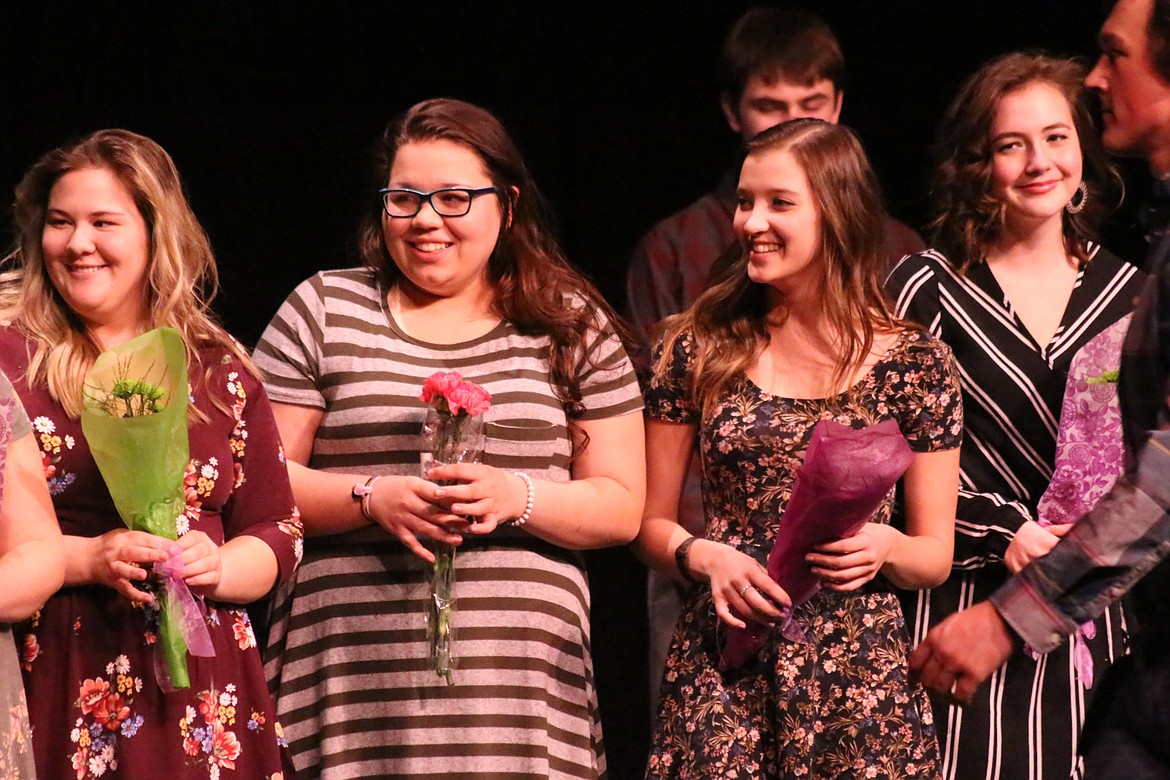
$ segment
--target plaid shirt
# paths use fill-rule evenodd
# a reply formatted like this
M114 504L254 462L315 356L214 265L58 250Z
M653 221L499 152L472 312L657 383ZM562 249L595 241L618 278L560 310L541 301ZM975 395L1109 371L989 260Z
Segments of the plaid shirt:
M1166 587L1170 563L1162 564L1170 555L1170 233L1162 231L1154 242L1147 283L1139 297L1123 349L1120 394L1127 451L1126 473L1092 511L1083 517L1049 554L1036 560L990 597L1002 617L1029 646L1042 653L1055 648L1081 623L1099 616L1107 605L1133 588L1135 612L1142 630L1170 631L1170 588Z
M704 289L710 269L716 259L736 241L732 224L735 205L735 181L729 172L720 182L717 188L681 211L655 225L641 240L631 260L627 275L627 300L630 317L639 343L632 357L644 389L650 373L650 348L660 321L689 307ZM701 459L694 453L680 499L678 521L690 532L701 535L704 525L701 491Z
M680 211L655 225L640 241L631 259L627 273L627 301L630 317L639 341L640 360L634 361L640 372L648 371L649 349L652 344L657 326L667 316L678 313L689 307L704 289L710 269L715 260L736 241L732 225L735 206L735 180L727 173L714 190Z

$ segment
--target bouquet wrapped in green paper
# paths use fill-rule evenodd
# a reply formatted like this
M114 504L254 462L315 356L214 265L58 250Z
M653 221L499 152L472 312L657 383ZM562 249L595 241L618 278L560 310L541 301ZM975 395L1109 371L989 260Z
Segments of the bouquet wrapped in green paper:
M177 539L177 519L186 509L183 479L189 459L187 351L180 335L171 328L157 328L99 355L86 377L81 425L94 459L121 518L129 529L149 533L171 540ZM163 690L189 688L186 653L207 657L215 654L200 608L182 579L181 547L175 542L168 548L169 560L152 567L158 585L159 638L154 667Z

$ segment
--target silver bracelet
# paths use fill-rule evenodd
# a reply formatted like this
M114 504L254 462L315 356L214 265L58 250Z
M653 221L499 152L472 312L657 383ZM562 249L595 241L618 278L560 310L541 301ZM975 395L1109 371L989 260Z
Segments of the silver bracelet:
M530 519L533 510L534 502L534 484L532 480L525 472L513 472L525 482L527 492L525 508L520 516L505 521L502 525L518 527L522 525Z

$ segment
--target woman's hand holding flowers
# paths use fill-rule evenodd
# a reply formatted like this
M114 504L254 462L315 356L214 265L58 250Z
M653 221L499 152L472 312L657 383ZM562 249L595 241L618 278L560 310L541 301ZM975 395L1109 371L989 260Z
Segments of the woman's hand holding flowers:
M746 628L744 618L763 624L773 624L784 616L782 610L790 609L791 603L788 595L768 574L765 568L752 557L728 545L705 539L697 539L691 548L688 559L691 572L709 580L717 613L722 621L738 628Z
M1030 520L1020 526L1004 554L1004 563L1013 574L1019 572L1033 560L1047 554L1071 528L1072 524L1066 524L1042 526L1037 522Z
M222 561L218 545L204 532L193 530L178 538L177 543L182 550L181 560L184 565L182 574L183 580L194 594L213 598L222 576Z
M440 482L451 481L457 483L438 486L435 492L437 499L446 510L469 521L466 531L477 536L489 534L506 521L520 516L525 510L528 495L526 483L516 474L497 468L480 464L468 463L435 466L430 473L431 479Z
M821 579L825 587L840 592L855 591L874 578L888 559L895 537L901 533L887 524L868 523L854 535L818 545L805 558L815 575Z
M151 593L137 588L134 584L144 582L150 574L149 568L153 563L165 561L168 557L165 548L170 541L146 532L115 529L93 539L92 567L90 580L111 587L134 603L153 603L155 599Z
M429 563L435 562L434 554L423 545L419 538L458 546L462 541L462 535L471 525L471 521L450 511L440 500L439 487L432 482L417 477L387 476L379 479L368 503L372 520L398 539L416 556Z

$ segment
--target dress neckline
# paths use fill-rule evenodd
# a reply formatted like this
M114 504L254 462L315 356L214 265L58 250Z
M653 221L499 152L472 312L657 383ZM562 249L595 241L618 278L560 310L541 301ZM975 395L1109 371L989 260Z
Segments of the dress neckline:
M797 402L817 402L834 401L847 397L868 380L878 367L889 361L909 336L911 329L903 327L894 341L871 367L848 388L841 392L830 396L810 397L800 397L779 395L765 390L752 380L745 371L741 374L744 381L760 395L768 399Z
M451 343L440 343L427 341L411 335L403 329L391 312L387 300L387 291L383 286L380 280L375 279L375 287L379 309L382 313L387 327L397 338L412 344L426 348L439 351L463 349L493 340L499 337L509 326L508 322L502 319L488 331L481 335L467 340Z

